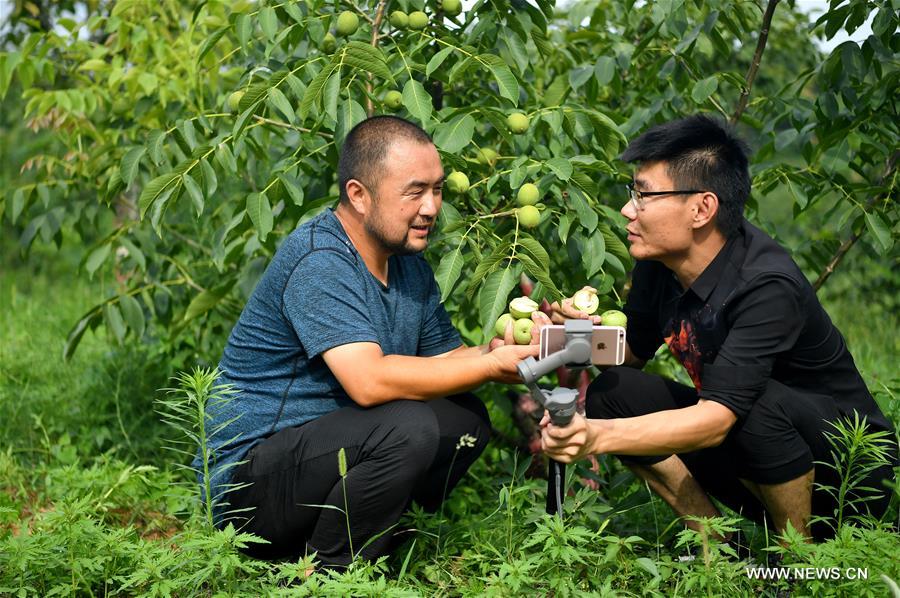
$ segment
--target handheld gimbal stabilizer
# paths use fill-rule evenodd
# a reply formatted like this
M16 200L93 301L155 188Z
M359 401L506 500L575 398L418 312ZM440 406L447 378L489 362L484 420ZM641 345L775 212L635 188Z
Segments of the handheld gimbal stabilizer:
M566 320L565 325L566 348L551 354L539 361L530 356L518 364L517 371L531 392L533 398L547 409L553 425L564 426L571 421L576 409L578 390L558 387L547 393L536 384L538 379L561 366L575 369L591 366L591 340L594 326L590 320ZM564 491L565 465L551 459L549 463L547 513L562 516Z

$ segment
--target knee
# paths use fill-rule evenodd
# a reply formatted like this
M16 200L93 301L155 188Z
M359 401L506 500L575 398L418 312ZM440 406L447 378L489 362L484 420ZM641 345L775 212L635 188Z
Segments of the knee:
M607 419L630 416L627 406L627 393L623 390L628 386L628 382L635 369L619 366L610 368L602 372L591 382L586 391L585 408L585 413L588 418Z
M468 434L475 437L476 446L481 449L486 445L489 439L491 431L491 423L490 416L486 407L482 401L476 395L469 393L457 395L446 398L461 408L464 419L461 426L464 430L468 430Z
M414 461L421 460L428 465L437 449L440 437L439 424L433 411L423 402L408 400L390 402L388 410L390 415L386 432L386 441L392 451L396 451L405 458Z

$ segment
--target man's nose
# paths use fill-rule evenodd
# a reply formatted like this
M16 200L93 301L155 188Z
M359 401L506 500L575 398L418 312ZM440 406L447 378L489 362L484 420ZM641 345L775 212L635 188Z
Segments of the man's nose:
M623 206L619 212L629 220L635 220L637 217L637 211L634 206L634 202L629 200Z
M419 213L421 216L436 217L440 209L441 203L441 198L432 191L426 195L419 207Z

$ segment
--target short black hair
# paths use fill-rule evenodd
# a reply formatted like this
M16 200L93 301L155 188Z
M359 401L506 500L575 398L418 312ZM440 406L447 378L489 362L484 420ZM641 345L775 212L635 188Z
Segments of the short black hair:
M749 172L749 146L725 123L705 115L694 115L652 127L631 142L620 158L626 162L666 162L668 175L679 189L700 189L713 191L719 197L719 209L716 222L719 230L728 238L735 236L741 228L745 204L750 194L751 184Z
M338 181L341 203L347 203L346 183L353 178L359 181L374 195L377 190L380 170L391 145L398 140L408 140L429 144L433 143L431 137L418 125L399 117L388 115L377 115L362 121L352 128L343 144L338 164Z

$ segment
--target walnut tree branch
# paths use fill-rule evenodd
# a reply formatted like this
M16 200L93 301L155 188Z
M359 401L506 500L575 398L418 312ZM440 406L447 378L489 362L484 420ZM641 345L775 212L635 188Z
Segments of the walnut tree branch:
M862 235L862 230L853 233L848 239L843 242L825 268L813 284L813 288L817 292L824 284L834 271L836 267ZM879 184L882 184L892 176L896 167L896 163L900 152L894 151L888 160L886 166L884 173ZM880 195L873 195L866 203L863 210L867 211L880 201L884 200L886 196ZM891 192L889 190L886 195L889 196Z
M763 21L756 49L742 89L737 108L731 119L731 124L736 124L739 120L748 105L750 92L754 81L758 72L763 52L764 52L774 12L779 0L769 0L763 17Z
M387 0L380 0L376 10L376 14L372 26L372 38L371 45L377 48L379 39L378 33L384 16ZM372 76L370 72L366 86L367 92L367 115L371 117L374 113L374 104L372 99L373 91Z

